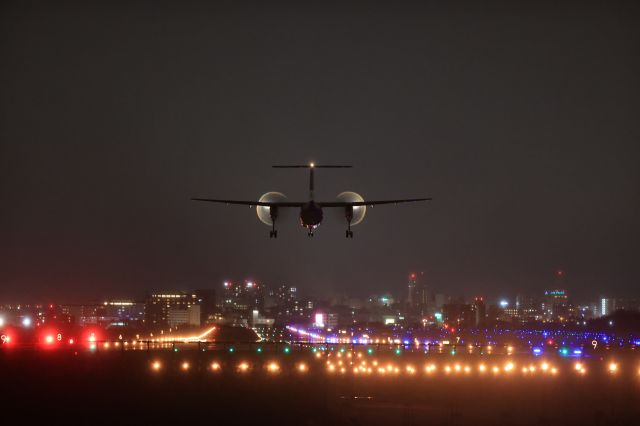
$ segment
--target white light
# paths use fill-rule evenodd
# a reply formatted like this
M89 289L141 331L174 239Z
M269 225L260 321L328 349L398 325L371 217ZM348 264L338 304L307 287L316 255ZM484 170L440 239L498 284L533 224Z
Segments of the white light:
M0 327L4 326L4 318L2 317L0 317Z
M24 317L22 321L22 325L25 327L27 327L31 326L32 321L31 320L29 317Z
M315 323L314 325L319 328L324 328L325 324L324 323L324 315L321 313L316 313L315 316Z
M312 162L310 164L311 169L312 168L316 165Z
M501 300L499 303L502 308L506 308L509 304L510 303L506 300Z

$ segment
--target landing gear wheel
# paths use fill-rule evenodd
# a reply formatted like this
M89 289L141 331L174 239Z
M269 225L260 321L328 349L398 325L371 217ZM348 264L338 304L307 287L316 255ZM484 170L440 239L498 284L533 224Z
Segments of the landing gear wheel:
M347 239L348 238L353 238L353 232L351 230L347 230L345 235Z
M270 232L270 238L277 238L278 234L278 231L277 230L273 230L271 231Z

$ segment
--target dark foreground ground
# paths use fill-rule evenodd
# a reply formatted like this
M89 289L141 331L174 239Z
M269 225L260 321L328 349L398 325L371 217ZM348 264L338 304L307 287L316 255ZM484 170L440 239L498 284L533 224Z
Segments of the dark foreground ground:
M640 379L633 358L624 362L625 369L615 376L606 372L602 362L595 362L583 378L571 371L571 362L564 363L558 377L486 376L425 376L421 370L414 377L402 374L392 377L328 374L322 361L314 361L309 355L289 354L278 359L283 371L271 375L264 368L268 355L243 357L241 353L219 357L210 352L118 352L97 354L57 352L0 352L0 402L3 424L138 424L209 424L392 425L640 425ZM238 373L235 368L240 360L247 360L254 366L248 373ZM303 374L293 368L301 359L309 364L309 371ZM208 369L213 359L220 361L223 370L216 374ZM149 366L154 359L163 363L160 371L153 371ZM180 370L183 361L190 362L188 371Z

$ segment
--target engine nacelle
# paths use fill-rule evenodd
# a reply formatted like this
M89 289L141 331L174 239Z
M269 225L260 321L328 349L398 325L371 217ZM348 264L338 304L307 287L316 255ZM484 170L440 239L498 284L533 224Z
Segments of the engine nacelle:
M348 222L351 215L351 226L356 225L363 221L366 211L366 206L355 206L351 208L345 208L344 210L338 209L334 209L340 212L340 218L342 219L346 218ZM357 193L349 191L341 192L337 197L337 201L344 202L361 202L365 201L362 196Z
M282 219L282 213L289 209L277 209L276 207L260 206L256 206L256 211L257 215L261 222L269 226L273 226L273 218ZM267 192L260 197L259 202L282 202L286 201L287 197L283 193L277 192Z

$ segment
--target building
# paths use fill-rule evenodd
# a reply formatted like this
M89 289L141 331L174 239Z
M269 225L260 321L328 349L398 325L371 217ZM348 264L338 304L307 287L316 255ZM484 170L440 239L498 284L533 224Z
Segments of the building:
M459 302L457 303L446 303L442 308L443 320L450 325L457 327L474 327L476 316L472 305Z
M207 324L215 322L217 312L216 297L216 293L214 289L199 289L194 292L200 306L200 324Z
M409 275L409 279L407 287L408 291L407 296L407 306L410 310L416 307L418 297L417 294L417 277L416 273L412 273Z
M144 321L145 309L145 304L141 302L137 302L133 300L125 300L121 299L119 300L110 300L104 301L102 306L104 311L104 315L117 321L125 323L136 322L140 322Z
M611 298L602 298L600 299L599 310L599 315L602 316L606 316L612 314L616 309L616 300Z
M190 306L199 304L197 295L195 293L179 292L158 292L150 295L147 299L145 305L145 322L147 326L152 327L157 326L164 327L169 326L170 319L169 312L174 311L170 320L176 321L180 318L182 314L177 312L184 310L188 310Z
M167 322L169 327L186 326L201 326L201 312L200 305L196 304L192 304L187 306L173 307L169 308L167 315Z
M247 281L243 284L237 284L227 281L223 283L223 294L222 307L225 312L234 312L249 315L254 309L264 313L265 305L265 301L264 286L252 281Z
M474 301L473 307L475 314L475 324L474 324L476 328L480 328L486 326L486 317L487 319L486 305L483 297L476 297Z
M311 319L314 306L313 301L300 298L296 287L290 286L282 285L269 291L268 298L268 308L270 316L274 318L278 324L298 323L303 323Z
M565 318L570 314L570 309L567 292L563 289L556 289L545 291L544 299L542 307L545 319L550 320L556 320Z

